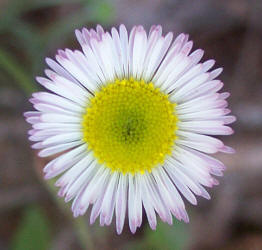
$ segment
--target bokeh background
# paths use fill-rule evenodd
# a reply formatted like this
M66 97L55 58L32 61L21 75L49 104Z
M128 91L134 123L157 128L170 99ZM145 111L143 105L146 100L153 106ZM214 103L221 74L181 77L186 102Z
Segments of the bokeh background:
M42 250L101 249L105 250L118 249L168 250L195 249L257 250L262 249L262 33L262 0L101 0L0 0L0 250ZM90 227L88 216L76 219L72 218L69 207L55 195L57 191L50 182L43 182L41 169L48 160L39 159L31 149L27 137L28 126L23 119L22 113L32 108L27 100L31 93L41 88L34 80L35 75L43 75L45 56L53 57L58 48L80 48L74 36L74 29L84 27L93 28L98 22L108 30L114 25L125 24L129 29L136 24L143 24L147 29L154 24L162 24L165 32L172 31L177 35L181 32L189 33L194 42L194 49L201 48L205 49L204 59L215 58L217 67L224 67L224 72L220 77L225 83L224 90L232 93L229 100L233 113L239 119L233 126L235 134L225 139L226 143L236 149L236 155L216 155L228 165L224 177L220 179L220 185L211 190L212 199L208 201L200 198L198 206L194 207L187 203L191 222L186 224L175 221L173 226L159 223L156 231L151 231L145 222L134 236L129 231L126 224L122 236L116 236L114 225L104 228L99 227L97 223Z

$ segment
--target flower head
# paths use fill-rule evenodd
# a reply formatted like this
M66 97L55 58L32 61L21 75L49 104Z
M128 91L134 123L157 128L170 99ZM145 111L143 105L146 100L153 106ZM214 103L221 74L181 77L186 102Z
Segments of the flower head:
M47 78L37 77L37 81L51 92L35 92L30 100L37 111L25 112L26 120L33 125L29 139L36 142L32 147L40 150L39 156L44 157L61 153L44 167L45 178L49 179L61 175L55 184L60 187L59 195L65 197L65 201L73 200L72 209L74 216L83 215L91 205L90 223L100 216L100 225L110 225L115 211L117 233L121 233L126 215L128 215L130 229L133 233L141 226L143 207L152 230L156 228L157 221L156 214L165 222L172 224L172 215L178 219L189 222L182 195L192 204L196 204L196 195L209 199L210 197L204 186L211 187L219 183L212 175L221 176L225 167L220 161L208 155L218 152L232 153L234 150L224 145L222 141L211 135L230 135L234 131L226 125L235 121L235 117L228 115L230 111L226 99L230 93L218 93L224 84L215 78L221 73L222 69L209 70L214 66L214 59L199 64L204 52L199 49L191 53L193 42L188 40L188 35L181 34L172 42L173 36L171 32L163 36L161 26L152 26L148 35L142 26L137 26L132 29L129 35L124 25L120 25L119 31L112 27L111 34L98 25L96 30L83 28L82 31L76 30L76 36L83 50L59 50L55 61L47 57L46 61L51 69L45 71Z

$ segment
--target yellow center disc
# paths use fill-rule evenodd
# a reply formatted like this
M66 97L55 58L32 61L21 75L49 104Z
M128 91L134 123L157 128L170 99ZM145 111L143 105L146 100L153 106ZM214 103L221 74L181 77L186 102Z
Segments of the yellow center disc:
M84 140L92 151L99 162L114 171L119 171L123 173L132 173L148 171L151 172L152 168L159 164L162 164L166 155L171 153L175 138L176 138L175 132L177 128L177 117L175 113L175 104L170 102L167 95L163 93L151 83L129 79L117 80L108 84L95 94L95 95L90 101L83 118L83 126Z

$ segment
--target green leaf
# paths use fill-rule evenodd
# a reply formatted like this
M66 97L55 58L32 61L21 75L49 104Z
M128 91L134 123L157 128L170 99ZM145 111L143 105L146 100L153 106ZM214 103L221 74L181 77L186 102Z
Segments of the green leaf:
M139 250L179 250L186 249L187 243L188 238L189 238L185 223L177 221L178 220L174 219L174 225L171 226L167 224L162 222L158 222L157 228L156 231L151 230L148 225L146 229L144 237L140 242L136 242L128 246L127 249L128 250L134 249Z
M169 226L168 224L161 222L157 225L157 229L156 232L151 231L153 230L148 229L146 235L146 239L147 243L151 245L153 248L153 246L157 249L175 250L179 250L184 249L187 241L187 235L186 226L187 225L182 222L175 220L173 226Z
M11 250L44 250L48 249L50 242L50 231L49 224L46 217L43 213L39 207L30 207L26 209L24 215L20 224L18 227L17 231L14 236L11 248Z
M95 8L93 9L94 21L95 21L102 24L107 24L109 21L112 22L112 20L115 15L115 10L111 4L109 2L105 1L102 1L97 4L93 6Z

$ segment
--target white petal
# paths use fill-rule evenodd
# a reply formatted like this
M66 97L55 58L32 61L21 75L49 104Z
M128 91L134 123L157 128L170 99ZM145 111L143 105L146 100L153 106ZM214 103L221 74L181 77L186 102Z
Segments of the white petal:
M124 224L126 212L127 198L127 181L128 183L127 175L120 175L119 183L116 195L116 206L115 210L116 222L116 229L118 234L121 234Z
M47 148L40 151L38 154L40 157L44 157L51 156L51 155L59 153L72 148L81 144L83 143L80 141L75 141L73 142L65 143L50 147ZM44 146L43 143L42 146Z

